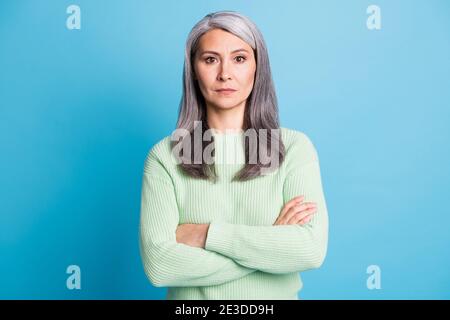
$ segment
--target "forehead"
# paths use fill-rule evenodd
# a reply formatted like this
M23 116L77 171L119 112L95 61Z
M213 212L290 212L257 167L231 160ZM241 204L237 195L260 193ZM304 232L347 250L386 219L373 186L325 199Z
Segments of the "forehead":
M253 50L245 41L231 33L221 29L214 29L207 32L200 37L199 41L199 45L198 49L200 54L204 51L211 50L219 52L231 52L238 49L244 49L250 52Z

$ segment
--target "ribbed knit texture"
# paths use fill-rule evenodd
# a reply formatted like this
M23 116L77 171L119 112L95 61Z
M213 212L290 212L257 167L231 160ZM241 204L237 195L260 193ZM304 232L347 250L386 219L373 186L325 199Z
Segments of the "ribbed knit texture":
M168 287L167 299L225 299L298 299L298 292L304 287L299 272L321 267L326 255L328 239L328 214L322 186L318 155L312 141L302 132L281 127L281 136L286 148L286 159L275 172L243 182L231 182L232 176L244 166L243 133L213 133L215 138L215 164L219 179L216 183L187 176L177 166L170 147L170 136L165 137L151 148L145 161L142 186L140 233L140 249L145 272L152 285L159 287ZM273 225L285 203L298 195L304 195L304 202L317 202L317 211L307 225ZM204 249L176 242L176 227L182 223L210 224ZM236 158L234 164L227 160Z

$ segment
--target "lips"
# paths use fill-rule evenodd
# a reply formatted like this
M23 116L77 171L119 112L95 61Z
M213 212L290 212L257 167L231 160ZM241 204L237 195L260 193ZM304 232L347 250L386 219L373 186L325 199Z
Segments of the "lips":
M218 92L233 92L237 90L230 88L223 88L225 89L221 89L215 90Z
M233 92L234 93L237 91L233 89L220 89L215 91L217 92L217 95L224 97L228 97L233 96Z

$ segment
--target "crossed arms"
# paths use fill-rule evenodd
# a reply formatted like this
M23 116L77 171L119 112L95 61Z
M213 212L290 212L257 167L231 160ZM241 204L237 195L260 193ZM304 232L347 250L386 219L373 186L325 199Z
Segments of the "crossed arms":
M284 181L283 190L283 199L288 200L299 195L317 203L317 211L309 223L302 225L251 226L221 222L213 222L209 225L199 226L197 237L202 239L201 232L204 232L203 239L198 241L198 246L190 245L177 241L177 230L179 226L179 217L173 184L170 179L161 173L143 171L140 231L140 250L145 272L152 284L158 287L181 286L207 286L220 284L238 279L258 270L264 272L278 274L304 271L321 267L326 255L328 239L328 214L322 187L320 168L317 159L291 171ZM158 160L150 158L148 161Z

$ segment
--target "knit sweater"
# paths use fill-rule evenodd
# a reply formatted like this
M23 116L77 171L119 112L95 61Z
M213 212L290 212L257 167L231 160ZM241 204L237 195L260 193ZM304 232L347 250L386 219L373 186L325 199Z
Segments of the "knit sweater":
M328 214L322 186L318 154L312 142L305 133L281 127L281 136L286 149L285 159L277 170L265 175L245 181L232 181L233 175L244 166L245 153L243 146L244 136L243 132L223 133L214 131L215 167L219 179L215 182L189 177L178 167L170 146L171 135L167 136L155 144L148 153L144 165L142 184L140 226L140 251L145 273L152 284L157 287L168 287L166 300L190 300L271 299L296 300L303 285L300 272L321 267L326 255L328 240ZM286 202L299 195L304 195L304 202L316 202L317 210L308 224L273 225ZM205 248L193 247L176 241L176 227L183 223L209 224ZM230 157L240 161L229 162Z

